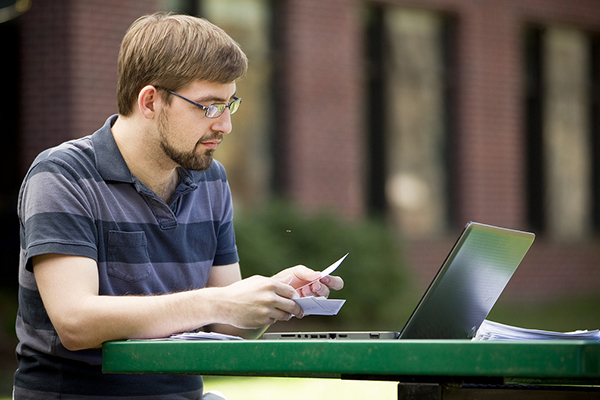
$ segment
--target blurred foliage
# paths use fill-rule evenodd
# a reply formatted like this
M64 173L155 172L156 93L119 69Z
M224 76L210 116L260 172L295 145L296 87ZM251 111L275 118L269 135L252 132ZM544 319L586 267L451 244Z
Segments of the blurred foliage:
M287 267L302 264L319 272L348 252L348 257L334 273L344 278L345 286L341 291L332 293L330 298L343 298L347 301L336 318L311 316L311 323L334 323L336 327L348 329L384 328L397 329L403 318L399 317L405 307L403 297L408 279L398 238L394 232L382 221L372 220L349 221L336 216L334 212L321 212L313 214L302 213L285 202L273 201L258 209L237 215L235 219L236 235L242 270L244 277L258 274L270 276Z
M582 296L573 295L542 302L507 302L500 299L488 316L490 320L506 324L525 328L558 331L563 332L567 331L600 329L600 296Z

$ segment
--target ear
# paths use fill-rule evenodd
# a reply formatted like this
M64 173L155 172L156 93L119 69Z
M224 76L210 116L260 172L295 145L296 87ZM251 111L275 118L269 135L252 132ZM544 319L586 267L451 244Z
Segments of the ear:
M156 114L158 109L162 104L162 100L158 93L157 89L151 85L147 85L139 92L137 104L138 108L143 116L148 119L152 119Z

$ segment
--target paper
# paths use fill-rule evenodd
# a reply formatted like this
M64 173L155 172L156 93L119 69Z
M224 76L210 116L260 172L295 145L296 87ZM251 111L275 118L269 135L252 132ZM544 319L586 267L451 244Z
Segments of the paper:
M296 289L297 292L300 293L299 290L307 286L311 285L324 277L329 275L334 272L337 268L345 259L349 254L350 253L348 253L327 268L321 272L321 277Z
M323 297L317 297L312 296L308 297L298 298L292 299L302 307L305 316L308 315L336 315L344 304L346 300L338 299L330 299Z
M168 339L173 340L245 340L238 336L229 335L212 332L206 332L200 331L198 332L189 332L178 334L171 335Z
M189 332L174 334L168 337L152 339L130 339L130 341L137 341L146 340L155 341L178 340L244 340L243 338L236 336L229 335L212 332L208 332L200 331L198 332Z
M487 320L484 320L476 335L472 340L474 341L495 340L561 340L565 339L570 340L587 340L600 341L600 330L594 330L590 331L584 330L569 332L557 332L523 328L506 325Z
M294 298L293 300L302 307L305 316L308 315L336 315L344 304L346 300L340 299L330 299L323 297L318 297L310 296L308 297ZM349 254L348 253L321 272L321 277L311 282L296 289L299 294L301 289L314 283L320 279L333 273Z

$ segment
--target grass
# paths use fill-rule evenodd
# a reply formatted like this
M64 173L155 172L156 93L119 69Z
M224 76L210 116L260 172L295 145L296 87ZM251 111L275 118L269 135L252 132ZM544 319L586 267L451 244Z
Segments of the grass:
M367 381L353 381L333 379L283 378L245 378L205 377L205 390L217 390L223 393L228 400L303 400L307 399L316 400L345 399L349 400L378 399L392 399L397 398L397 382Z

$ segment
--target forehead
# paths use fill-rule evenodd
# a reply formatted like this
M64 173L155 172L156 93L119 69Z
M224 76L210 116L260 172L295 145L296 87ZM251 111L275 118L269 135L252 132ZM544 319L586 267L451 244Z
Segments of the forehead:
M237 87L235 82L222 84L223 83L217 83L202 81L195 81L179 90L180 94L190 98L198 102L203 101L214 101L227 102L231 97L235 95Z

